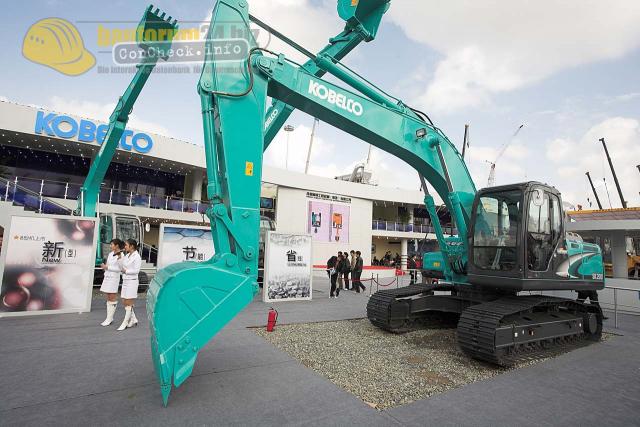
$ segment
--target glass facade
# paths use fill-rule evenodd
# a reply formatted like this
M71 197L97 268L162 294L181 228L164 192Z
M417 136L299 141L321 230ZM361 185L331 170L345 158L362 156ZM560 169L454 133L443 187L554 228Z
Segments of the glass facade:
M41 180L47 181L46 196L51 197L63 197L66 183L73 184L81 184L88 173L90 163L90 159L78 156L0 145L0 175L7 177L19 177L21 185L39 193ZM109 167L105 176L103 189L113 189L123 196L128 193L161 197L166 196L183 196L185 176L153 169L113 162ZM72 193L67 197L74 197Z

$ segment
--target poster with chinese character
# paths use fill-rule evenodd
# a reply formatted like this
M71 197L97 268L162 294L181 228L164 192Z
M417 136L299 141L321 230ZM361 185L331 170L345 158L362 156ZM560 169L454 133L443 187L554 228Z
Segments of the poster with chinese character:
M312 265L311 250L312 236L305 234L294 234L269 231L266 240L265 269L265 278L263 290L263 298L264 302L310 300L312 296Z
M159 241L157 265L158 269L163 268L171 264L187 261L202 262L211 258L214 254L214 249L211 231L210 227L202 226L190 226L161 224Z
M35 216L12 216L9 231L4 234L3 261L2 286L0 294L0 318L11 315L65 313L90 311L96 248L96 220L92 218L66 217L54 215L39 215Z

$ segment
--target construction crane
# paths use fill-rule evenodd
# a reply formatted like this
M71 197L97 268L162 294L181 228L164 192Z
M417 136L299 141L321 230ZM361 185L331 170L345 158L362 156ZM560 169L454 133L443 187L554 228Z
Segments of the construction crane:
M147 292L151 353L165 405L173 386L178 387L191 375L199 351L253 299L259 288L257 282L258 269L259 207L263 153L271 134L264 131L296 108L399 158L417 171L426 195L424 201L439 244L439 252L424 254L430 270L441 272L443 280L438 285L426 284L376 292L367 303L367 316L373 325L398 333L435 312L459 315L457 334L459 347L470 357L501 365L509 364L531 354L557 350L569 343L601 339L602 312L598 304L551 296L520 294L529 291L562 290L596 291L604 287L602 255L598 246L573 239L565 233L561 196L555 188L539 182L527 182L477 190L459 151L427 115L392 97L341 64L337 56L343 51L332 43L343 43L354 31L364 40L372 40L389 3L385 0L338 0L338 13L346 22L345 37L332 39L329 46L316 55L249 14L247 0L218 0L214 7L207 37L205 62L198 86L202 110L210 207L207 211L211 226L216 256L203 263L186 262L173 264L158 271ZM242 31L235 30L231 43L242 33L249 52L241 73L217 56L213 47L228 30L228 21L247 27ZM249 27L251 20L307 56L310 62L300 66L284 56L257 46ZM428 193L427 181L445 203L457 227L457 235L445 237L437 215L434 197ZM350 87L345 88L318 77L326 72ZM274 101L266 110L268 96Z
M521 124L516 130L509 140L501 146L496 157L493 162L485 161L490 164L490 170L488 179L487 183L487 187L491 187L495 185L495 171L496 165L498 161L502 156L506 150L513 141L525 124Z
M313 124L310 136L310 140L306 159L305 168L305 174L309 173L308 172L312 150L314 139L317 123L318 125L319 121L317 118L314 118Z

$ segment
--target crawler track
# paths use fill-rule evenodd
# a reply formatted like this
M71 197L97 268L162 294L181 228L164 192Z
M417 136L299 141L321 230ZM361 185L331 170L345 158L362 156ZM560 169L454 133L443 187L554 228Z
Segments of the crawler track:
M500 365L510 365L518 361L549 356L600 339L602 328L602 313L599 307L566 299L542 296L513 296L475 305L466 309L462 314L458 326L458 342L461 349L470 357Z
M433 287L428 285L417 284L405 287L378 291L370 297L367 306L367 316L371 323L377 327L391 332L398 333L406 332L412 329L415 320L423 316L422 314L417 314L411 315L408 304L397 298L409 297L427 292L432 292Z

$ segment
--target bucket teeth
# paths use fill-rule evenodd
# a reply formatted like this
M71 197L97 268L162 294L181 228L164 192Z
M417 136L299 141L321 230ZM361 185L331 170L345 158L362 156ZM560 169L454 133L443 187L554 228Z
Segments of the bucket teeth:
M177 30L177 20L160 9L150 4L146 9L141 21L138 26L142 28L138 42L141 47L147 49L152 43L159 42L171 42ZM156 34L155 38L151 35Z
M159 21L163 21L171 25L174 25L178 22L173 17L169 15L165 14L167 13L158 8L153 9L151 4L146 10L147 18L149 15L156 19L152 20L155 22Z

